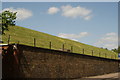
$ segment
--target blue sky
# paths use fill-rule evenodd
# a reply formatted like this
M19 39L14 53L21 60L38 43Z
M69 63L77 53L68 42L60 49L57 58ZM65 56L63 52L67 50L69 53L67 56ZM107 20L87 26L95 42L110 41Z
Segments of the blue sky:
M119 2L119 0L0 0L3 2Z
M17 17L16 25L17 25L35 30L57 36L70 39L81 42L87 44L96 46L101 47L105 47L110 49L115 48L117 47L117 43L118 27L118 3L116 2L4 2L3 5L3 10L10 10L14 12L18 12Z

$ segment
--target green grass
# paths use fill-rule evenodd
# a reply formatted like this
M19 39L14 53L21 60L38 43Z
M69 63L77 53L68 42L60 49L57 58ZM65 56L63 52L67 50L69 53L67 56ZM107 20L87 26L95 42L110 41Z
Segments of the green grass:
M52 44L52 49L59 50L63 49L62 48L63 43L65 43L65 50L71 49L71 46L73 46L73 51L74 53L83 54L83 48L84 50L84 54L89 55L93 54L92 53L92 50L94 50L94 54L92 55L97 56L99 56L99 52L101 55L101 57L105 57L105 53L106 54L108 59L109 58L115 59L116 56L116 60L118 55L118 54L114 52L107 50L99 48L89 45L78 42L71 40L62 38L55 36L40 32L25 28L17 26L13 26L15 27L9 27L9 31L5 31L5 35L2 36L2 41L3 39L4 43L7 43L9 34L11 36L10 41L10 43L18 43L18 40L20 44L23 44L31 46L35 45L33 43L35 37L36 39L36 47L49 48L49 44L51 40Z

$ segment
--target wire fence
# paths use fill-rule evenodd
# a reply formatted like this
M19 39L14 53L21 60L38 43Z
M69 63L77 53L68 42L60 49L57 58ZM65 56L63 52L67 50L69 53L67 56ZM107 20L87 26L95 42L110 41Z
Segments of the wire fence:
M79 51L78 49L76 50L75 51L76 48L77 47L72 45L68 47L70 48L68 49L65 48L66 44L64 42L61 46L61 48L59 45L59 49L56 49L54 43L53 45L52 41L50 41L45 44L46 45L49 47L45 47L45 48L58 50L63 51L74 53L78 53L81 54L93 56L101 57L113 59L118 59L118 57L117 53L115 54L109 54L97 51L85 49L86 48L79 48ZM38 47L36 42L37 42L36 38L33 38L32 42L31 40L31 44L34 44L31 46ZM10 44L11 36L10 34L8 37L7 44ZM19 41L15 42L15 43L19 44L23 44ZM42 47L44 48L44 45L41 44ZM86 54L86 52L87 52L87 53Z

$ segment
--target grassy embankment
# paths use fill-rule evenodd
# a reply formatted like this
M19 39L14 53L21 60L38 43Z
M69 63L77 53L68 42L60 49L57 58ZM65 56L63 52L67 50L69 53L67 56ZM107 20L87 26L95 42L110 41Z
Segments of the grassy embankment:
M40 32L25 28L17 26L13 27L9 27L9 31L5 31L5 35L2 36L2 41L3 39L4 43L7 43L8 38L9 34L11 36L10 41L10 43L17 43L19 41L20 44L23 44L33 46L33 41L35 37L36 39L36 47L50 48L49 47L50 40L52 43L52 49L59 50L63 49L62 48L63 42L65 45L64 44L65 50L71 49L71 46L73 46L73 51L74 53L83 54L83 48L84 50L84 54L89 55L93 54L92 53L92 49L94 52L93 56L94 55L95 56L99 56L99 52L101 55L101 57L105 57L105 53L106 54L108 59L109 58L115 59L115 56L117 59L117 53L107 50L96 47L89 45L74 41L67 39L61 38L54 36L44 33Z

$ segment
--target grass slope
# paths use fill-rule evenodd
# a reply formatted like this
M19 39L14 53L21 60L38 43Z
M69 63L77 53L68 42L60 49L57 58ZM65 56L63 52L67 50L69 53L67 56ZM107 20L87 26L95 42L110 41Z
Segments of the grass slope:
M40 32L25 28L17 26L13 26L15 27L9 27L9 31L5 31L5 35L2 36L2 41L3 39L4 43L7 43L8 38L9 34L10 36L11 34L10 43L17 43L19 41L20 44L23 44L33 46L33 41L35 37L36 39L36 47L50 48L49 47L50 40L52 43L52 49L59 50L63 49L62 48L63 43L65 43L64 48L65 46L65 50L70 49L71 49L71 46L73 46L73 51L74 53L83 54L83 48L84 50L84 54L89 55L93 54L92 53L92 50L94 50L94 54L92 55L97 56L99 56L99 52L101 55L100 57L105 57L105 53L106 54L108 59L109 58L115 59L115 56L117 59L117 53L115 53L111 51L99 48L89 45L74 41L67 39L61 38L54 36L44 33Z

